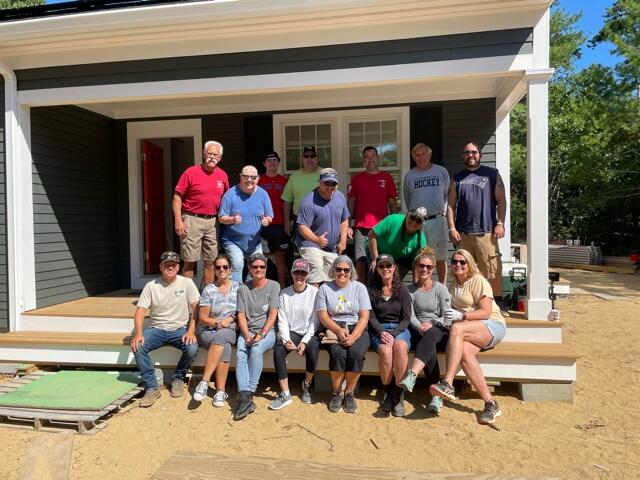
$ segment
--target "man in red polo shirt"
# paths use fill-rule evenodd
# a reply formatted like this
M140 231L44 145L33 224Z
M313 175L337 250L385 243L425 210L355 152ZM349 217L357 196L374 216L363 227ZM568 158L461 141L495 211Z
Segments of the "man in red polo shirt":
M193 278L195 263L202 257L204 261L204 268L203 279L205 285L212 283L214 279L213 262L218 254L218 233L219 227L217 216L222 196L229 188L228 175L217 166L222 159L223 147L218 141L207 141L204 146L203 153L203 163L188 168L181 176L175 188L172 206L174 217L175 230L181 241L181 257L184 261L183 268L183 276Z

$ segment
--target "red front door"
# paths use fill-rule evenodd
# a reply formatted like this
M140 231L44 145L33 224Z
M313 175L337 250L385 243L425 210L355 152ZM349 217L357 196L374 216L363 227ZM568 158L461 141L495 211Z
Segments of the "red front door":
M159 272L158 266L161 254L165 246L165 209L163 153L163 149L146 140L142 140L143 164L143 186L145 246L145 274L154 274Z

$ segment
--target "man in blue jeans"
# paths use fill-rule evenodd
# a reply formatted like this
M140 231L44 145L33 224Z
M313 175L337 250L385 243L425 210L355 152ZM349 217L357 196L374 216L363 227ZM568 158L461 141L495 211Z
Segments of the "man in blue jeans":
M180 260L178 254L168 250L161 255L160 268L162 277L146 284L139 298L134 316L135 335L131 341L131 345L141 377L146 385L146 391L138 406L143 407L151 407L160 396L160 392L154 369L154 364L148 353L168 344L181 350L182 354L172 378L170 393L172 397L180 397L184 392L184 379L197 353L198 347L195 334L195 319L193 314L200 298L199 291L191 279L177 274ZM151 320L148 326L143 330L145 314L148 308Z

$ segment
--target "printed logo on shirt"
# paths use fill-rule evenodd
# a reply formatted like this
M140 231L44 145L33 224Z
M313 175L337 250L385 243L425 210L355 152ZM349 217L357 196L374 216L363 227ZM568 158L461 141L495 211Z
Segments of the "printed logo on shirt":
M185 294L185 290L183 289L179 290L176 290L174 293L175 297L180 297L184 295Z
M378 181L380 186L382 189L386 189L386 180L384 179L379 179Z
M489 183L489 178L487 177L479 177L475 176L477 177L468 177L464 179L459 182L460 184L471 185L478 187L481 189L485 189Z
M336 304L334 311L336 313L343 314L356 313L353 304L349 301L348 301L344 295L340 295Z
M217 180L216 185L217 188L220 189L224 189L224 182L221 180Z
M429 177L423 176L425 177L420 177L415 179L414 184L414 188L435 187L440 187L440 177L435 176Z

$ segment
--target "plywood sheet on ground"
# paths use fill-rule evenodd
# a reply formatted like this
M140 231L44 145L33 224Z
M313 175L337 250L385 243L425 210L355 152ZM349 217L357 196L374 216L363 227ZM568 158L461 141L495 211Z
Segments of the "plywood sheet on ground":
M73 445L73 435L66 433L53 434L47 433L40 433L32 438L21 466L18 475L18 480L46 479L53 480L67 480Z
M223 477L227 480L261 480L265 478L322 480L363 479L390 480L445 480L449 479L462 480L533 480L552 479L553 477L489 474L478 475L465 473L429 473L377 467L373 468L356 466L335 465L271 458L244 456L227 456L218 454L199 452L178 452L169 459L158 472L152 476L152 480L181 480L185 478L216 479Z

